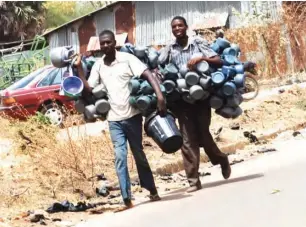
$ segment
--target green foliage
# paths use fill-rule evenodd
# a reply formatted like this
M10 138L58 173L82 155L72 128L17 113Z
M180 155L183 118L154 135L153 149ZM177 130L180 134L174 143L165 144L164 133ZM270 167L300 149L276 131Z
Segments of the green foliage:
M72 20L87 14L102 7L103 7L106 2L102 1L86 1L82 2L66 1L49 1L44 3L44 7L46 8L46 28L51 29L59 26Z
M36 115L29 117L31 118L30 120L38 124L43 125L51 125L51 123L50 119L43 114L39 112L36 112Z
M70 1L72 2L62 1L49 1L44 3L44 7L46 8L46 28L49 28L56 27L71 20L75 17L75 14L76 2Z
M43 30L44 16L45 10L43 6L43 2L37 1L39 2L29 1L0 1L0 42L13 41L23 39L28 39L34 37L35 35Z

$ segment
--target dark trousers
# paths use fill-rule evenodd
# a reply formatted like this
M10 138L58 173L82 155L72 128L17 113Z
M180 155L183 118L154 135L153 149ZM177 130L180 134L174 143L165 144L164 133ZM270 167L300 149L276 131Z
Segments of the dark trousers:
M115 152L115 162L116 172L119 180L120 188L123 199L131 199L131 186L127 162L127 156L128 152L127 145L128 140L135 161L140 181L140 186L148 190L152 193L157 193L156 188L151 169L148 162L145 154L143 150L142 141L142 117L140 114L126 120L120 121L109 121L109 126L112 143L113 143Z
M183 102L180 103L171 109L178 119L180 128L183 138L183 145L181 149L183 158L184 166L186 173L190 186L196 185L200 183L198 169L199 171L200 157L200 147L203 147L212 164L216 165L226 161L227 159L227 155L221 152L214 141L209 129L211 121L211 108L206 100L193 105Z

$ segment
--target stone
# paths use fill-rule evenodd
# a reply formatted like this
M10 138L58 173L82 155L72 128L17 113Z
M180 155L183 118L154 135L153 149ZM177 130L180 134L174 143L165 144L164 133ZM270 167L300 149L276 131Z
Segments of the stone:
M285 89L279 89L278 91L280 94L285 92Z
M200 172L199 175L200 177L209 176L212 174L209 172Z
M44 215L42 214L31 214L30 217L30 221L34 223L36 223L40 221L45 219Z
M302 134L300 133L302 132L297 131L294 131L292 135L295 137Z
M257 150L259 151L256 152L261 153L265 153L278 151L274 148L268 148L264 147Z
M47 225L47 224L44 220L40 220L40 225Z
M248 139L250 143L254 143L259 142L257 137L253 134L252 133L252 132L245 131L244 133L243 131L244 137L248 138Z
M240 163L244 161L244 159L239 159L241 160L233 160L230 164L230 165L234 165L238 163Z
M59 218L58 218L54 218L53 217L52 222L59 222L63 220Z
M230 129L235 130L239 130L240 128L240 124L238 123L232 123L231 125L230 123L230 127L229 125Z
M36 223L42 221L40 220L50 219L50 218L47 212L43 210L36 210L30 214L29 217L30 222Z

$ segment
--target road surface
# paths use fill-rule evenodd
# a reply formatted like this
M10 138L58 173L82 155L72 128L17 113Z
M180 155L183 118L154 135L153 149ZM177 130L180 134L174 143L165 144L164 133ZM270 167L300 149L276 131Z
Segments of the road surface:
M163 200L159 202L151 203L143 203L130 210L120 213L108 213L97 216L85 222L79 223L76 227L169 227L173 226L178 227L203 227L279 227L306 227L306 139L299 139L290 139L283 142L275 142L272 144L277 151L260 155L250 160L232 166L233 170L231 179L227 180L223 180L221 176L219 167L215 167L208 169L213 175L202 178L203 189L190 195L185 193L185 188L162 196Z

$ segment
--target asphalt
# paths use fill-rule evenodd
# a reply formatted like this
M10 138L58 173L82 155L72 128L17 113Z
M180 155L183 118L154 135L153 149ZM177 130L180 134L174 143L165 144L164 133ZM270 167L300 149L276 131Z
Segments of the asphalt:
M266 153L256 157L248 161L233 165L232 177L228 180L223 180L220 171L219 167L210 168L211 176L202 178L203 189L192 194L186 194L184 188L162 196L162 201L151 203L143 203L130 210L119 213L106 213L78 224L77 227L165 227L173 226L178 227L196 226L217 227L243 227L247 226L252 227L306 227L306 221L306 153L305 149L306 141L302 136L298 139L292 139L274 142L273 145L277 150L276 152Z

